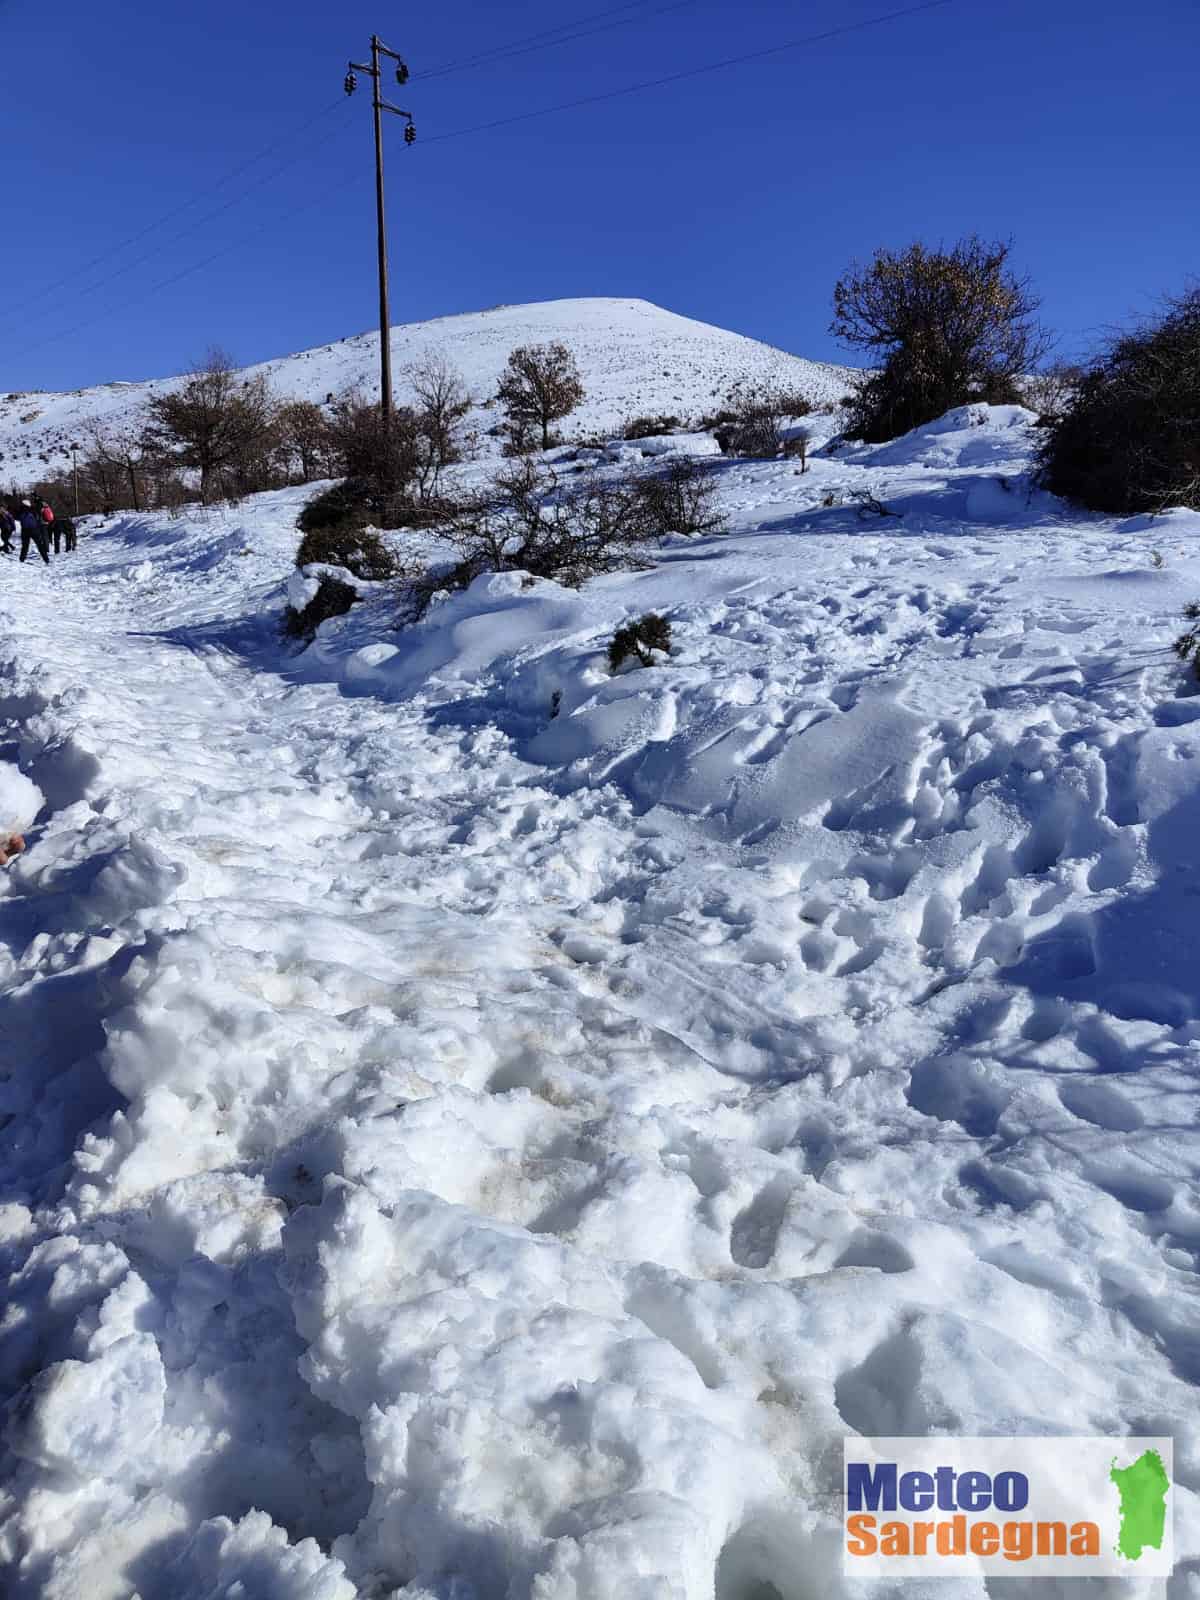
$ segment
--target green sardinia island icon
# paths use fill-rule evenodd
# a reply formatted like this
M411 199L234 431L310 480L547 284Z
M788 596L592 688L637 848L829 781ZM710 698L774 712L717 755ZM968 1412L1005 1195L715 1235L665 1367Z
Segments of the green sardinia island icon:
M1119 1469L1114 1456L1109 1478L1116 1485L1120 1498L1120 1532L1116 1548L1120 1555L1131 1561L1138 1560L1146 1548L1162 1549L1165 1528L1166 1496L1171 1483L1157 1451L1147 1450L1130 1465Z

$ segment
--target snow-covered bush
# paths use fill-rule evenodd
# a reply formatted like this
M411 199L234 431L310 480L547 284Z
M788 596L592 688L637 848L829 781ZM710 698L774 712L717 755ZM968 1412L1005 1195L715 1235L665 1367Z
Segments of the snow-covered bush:
M608 648L608 662L611 672L617 672L626 660L634 658L643 666L652 665L655 652L669 654L671 647L671 624L659 615L649 612L636 621L617 629Z
M359 596L353 586L327 573L323 573L319 577L316 592L301 609L289 604L284 614L284 631L289 637L310 640L321 623L333 617L347 614Z
M663 533L661 521L648 506L637 482L614 482L587 468L564 487L553 467L526 457L503 470L481 495L459 503L435 533L453 553L451 561L403 580L402 620L411 621L422 616L436 593L467 589L482 573L519 571L574 587L596 575L644 565L643 548Z
M321 526L314 526L305 531L296 552L296 566L301 567L322 563L343 567L356 577L370 581L380 581L396 575L396 563L393 554L375 529L358 526L352 521L347 520Z
M1200 287L1172 299L1163 315L1141 328L1115 337L1086 369L1063 413L1050 424L1040 460L1042 482L1048 489L1096 511L1115 513L1157 512L1174 505L1200 509Z
M1191 665L1195 676L1200 680L1200 602L1192 602L1185 607L1184 616L1191 626L1176 638L1173 647L1180 660Z

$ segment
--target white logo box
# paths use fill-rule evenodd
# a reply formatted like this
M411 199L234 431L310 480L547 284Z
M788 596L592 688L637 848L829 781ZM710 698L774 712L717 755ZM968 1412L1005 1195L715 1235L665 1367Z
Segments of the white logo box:
M1135 1437L845 1438L842 1487L846 1500L843 1534L843 1568L847 1576L909 1578L980 1576L1027 1577L1168 1577L1173 1569L1173 1458L1171 1438ZM884 1503L895 1467L896 1505L890 1509ZM1141 1463L1120 1485L1110 1475L1114 1466L1123 1472ZM1028 1503L1017 1507L1025 1480ZM1163 1492L1155 1455L1166 1474ZM1160 1507L1163 1513L1160 1531L1154 1518Z

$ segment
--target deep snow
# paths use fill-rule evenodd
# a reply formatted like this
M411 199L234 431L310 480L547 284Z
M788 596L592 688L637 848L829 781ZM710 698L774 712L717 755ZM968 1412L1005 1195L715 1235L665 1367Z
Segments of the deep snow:
M789 463L714 464L733 534L667 543L652 571L601 579L579 591L487 578L401 635L380 592L295 655L277 639L302 490L263 496L231 512L122 519L52 568L3 566L5 752L46 796L29 848L0 882L3 1017L0 1392L7 1399L0 1556L14 1597L485 1600L816 1600L893 1591L842 1579L836 1521L844 1433L1173 1434L1177 1480L1175 1600L1200 1595L1197 1129L1200 701L1168 650L1183 604L1200 593L1200 515L1121 521L1083 518L1028 490L1028 414L973 407L894 445L818 455L804 477ZM670 663L610 677L603 654L616 623L655 607L672 621ZM980 1580L929 1586L945 1600L1059 1590ZM850 495L865 486L902 517L863 515Z

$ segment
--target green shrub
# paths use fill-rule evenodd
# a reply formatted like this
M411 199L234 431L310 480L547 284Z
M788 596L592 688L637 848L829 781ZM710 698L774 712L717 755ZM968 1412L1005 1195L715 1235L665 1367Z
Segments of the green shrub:
M332 617L346 614L358 598L357 592L350 584L324 573L320 578L317 592L302 610L290 606L285 610L284 631L291 638L311 640L320 624Z
M344 522L335 525L315 528L304 533L296 553L296 566L302 567L314 564L325 564L343 568L364 581L382 581L395 576L397 561L377 531Z
M1087 368L1060 414L1049 419L1039 463L1041 481L1048 489L1095 511L1122 514L1160 511L1174 505L1200 509L1200 287L1170 301L1166 311L1155 323L1116 337Z
M1180 660L1191 665L1195 676L1200 680L1200 603L1192 602L1185 607L1184 616L1192 625L1174 641L1173 649Z
M653 652L669 654L671 647L671 627L667 619L650 612L636 621L617 630L608 648L608 663L611 671L616 672L627 658L636 658L643 667L653 664Z

